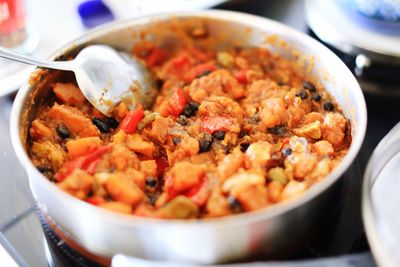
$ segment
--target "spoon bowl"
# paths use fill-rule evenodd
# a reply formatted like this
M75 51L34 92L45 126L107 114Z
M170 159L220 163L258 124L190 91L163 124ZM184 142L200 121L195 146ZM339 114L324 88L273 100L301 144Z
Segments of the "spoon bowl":
M137 103L142 104L145 108L149 108L156 92L154 80L151 74L141 62L137 59L124 52L119 52L109 46L103 45L90 45L81 50L74 60L66 61L47 61L35 59L30 57L13 52L0 46L0 57L47 68L71 71L75 73L77 83L83 94L94 107L106 116L110 115L113 108L121 102L125 103L129 109L134 109Z

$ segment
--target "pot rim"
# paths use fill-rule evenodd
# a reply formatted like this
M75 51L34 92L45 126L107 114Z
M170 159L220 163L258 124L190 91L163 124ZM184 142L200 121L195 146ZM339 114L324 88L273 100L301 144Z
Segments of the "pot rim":
M265 18L240 12L216 10L168 13L118 21L109 23L92 30L65 45L52 54L49 59L54 60L72 49L106 33L153 22L169 20L174 17L179 18L193 18L215 19L239 23L249 27L263 29L271 29L278 34L283 33L299 40L314 51L318 51L333 62L337 68L342 68L351 87L351 91L359 102L358 111L360 115L360 119L357 123L358 130L352 138L352 142L346 155L330 174L320 181L309 188L300 196L254 211L222 217L196 220L162 219L148 218L132 215L121 214L97 207L76 198L59 188L51 182L36 169L28 155L20 136L21 122L21 117L25 104L28 100L30 91L29 78L24 83L19 90L14 102L11 114L10 125L11 139L14 150L21 164L27 173L34 173L29 177L30 183L33 179L46 187L62 201L97 214L103 219L112 221L116 224L129 227L147 227L179 224L180 227L194 227L205 226L228 227L238 225L243 225L277 216L295 209L321 194L340 178L354 160L360 149L365 136L367 121L367 111L364 97L360 87L353 75L343 62L332 52L327 48L307 35L278 22ZM37 68L31 74L35 72Z

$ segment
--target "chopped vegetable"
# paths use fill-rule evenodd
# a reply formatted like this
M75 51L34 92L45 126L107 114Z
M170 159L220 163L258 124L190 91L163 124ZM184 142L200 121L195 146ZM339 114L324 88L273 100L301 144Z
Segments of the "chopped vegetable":
M72 106L79 107L83 105L86 101L86 99L79 89L75 84L71 83L56 83L51 87L53 87L53 91L58 99L64 104Z
M228 131L230 130L230 126L234 123L232 118L226 117L217 116L215 117L205 117L201 118L201 121L202 127L207 133L211 134L215 132L215 131L219 131L223 130Z
M114 201L107 201L107 202L99 204L99 207L101 207L111 211L127 214L130 214L132 211L132 207L128 204L122 202Z
M322 134L321 133L321 122L318 120L303 126L299 128L293 129L293 131L296 135L304 137L311 139L320 139Z
M234 64L234 59L232 55L230 53L226 52L218 52L217 55L217 62L223 66L229 68L231 68Z
M54 82L46 102L39 106L32 120L28 136L29 151L32 161L40 172L65 191L95 206L117 212L146 217L172 219L198 219L231 215L263 208L299 195L329 174L346 154L351 143L351 133L350 124L335 101L321 85L316 86L288 59L275 54L264 48L244 48L236 47L225 51L208 49L209 40L197 40L198 34L207 33L205 26L193 24L184 29L185 41L176 46L175 42L167 42L162 49L146 38L134 46L133 54L144 61L155 80L159 93L155 97L151 108L145 110L138 104L135 109L129 111L130 104L121 102L114 108L110 117L104 116L84 98L74 81L62 78L63 82ZM194 32L198 43L192 43Z
M37 119L32 122L32 125L30 129L30 135L33 139L37 141L37 140L52 139L54 136L53 130L46 126L44 122L38 119Z
M198 213L198 208L196 204L192 201L186 197L182 196L178 196L170 202L167 205L160 209L158 213L160 217L164 218L177 219L181 219L196 218L196 217Z
M134 135L129 135L126 144L129 149L133 151L144 155L148 157L152 157L152 156L155 151L155 147L153 143L145 141L139 134L132 134Z
M98 149L85 156L81 156L71 161L65 162L59 170L55 176L56 181L61 181L63 180L72 173L75 169L79 169L86 170L89 174L93 174L95 172L96 168L96 167L99 163L99 161L103 155L112 151L112 146L106 146Z
M137 127L138 130L142 130L144 128L149 124L155 120L156 118L160 116L161 115L157 112L153 112L147 113L145 111L144 115L145 114L144 118L141 120Z
M113 199L120 202L125 203L131 206L135 206L143 199L144 195L143 193L135 183L122 173L117 172L115 173L110 173L108 178L105 184L105 188L107 192L111 195Z
M139 103L134 111L132 111L128 112L128 113L124 119L120 124L119 128L128 134L132 134L136 132L137 127L139 123L143 118L144 116L144 112L142 107Z
M99 137L84 137L86 138L82 138L68 141L66 144L67 149L68 153L69 159L74 159L81 156L86 155L98 149L101 145L101 141Z
M247 84L248 82L246 75L246 70L238 70L240 71L235 71L234 73L234 77L236 78L239 83L243 84Z
M69 176L58 184L59 187L74 196L81 199L86 199L88 194L91 190L94 179L93 176L90 175L84 171L79 169L75 169Z
M55 104L48 113L48 117L55 120L63 123L68 129L71 132L76 136L80 137L99 136L99 130L94 126L89 117L84 114L83 112L76 108L62 105Z
M287 183L288 179L287 174L285 173L283 168L279 167L277 167L270 169L268 172L268 177L271 181L275 181L283 185L284 185Z
M185 80L188 82L190 82L196 78L204 76L205 73L208 74L215 70L216 68L215 64L209 63L202 63L204 64L199 64L191 68L187 74Z
M167 55L167 54L164 50L159 48L154 48L156 49L153 49L147 58L146 61L148 67L153 67L160 64L166 59Z
M55 144L49 141L46 141L42 142L35 142L33 143L31 148L32 154L39 158L41 158L50 164L54 170L58 170L60 168L67 157L65 152L59 144Z
M171 169L167 178L165 184L166 189L170 188L174 191L179 193L190 189L198 184L205 173L204 169L200 166L187 162L179 162L174 165Z
M176 88L174 93L171 97L169 101L169 110L172 115L176 117L178 117L182 112L186 104L186 100L183 92L181 88L177 87L179 88Z

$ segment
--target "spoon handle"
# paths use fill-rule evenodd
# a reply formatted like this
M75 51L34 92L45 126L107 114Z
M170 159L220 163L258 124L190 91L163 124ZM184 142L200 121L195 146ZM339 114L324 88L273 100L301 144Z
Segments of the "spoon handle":
M12 51L1 46L0 47L0 57L32 65L39 66L52 69L64 70L73 71L74 69L74 64L70 64L73 62L71 61L54 61L40 60L21 54Z

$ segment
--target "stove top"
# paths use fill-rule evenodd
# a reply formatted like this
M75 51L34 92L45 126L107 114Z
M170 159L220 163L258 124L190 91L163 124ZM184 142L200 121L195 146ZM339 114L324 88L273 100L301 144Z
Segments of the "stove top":
M398 74L400 70L400 36L397 32L393 33L386 30L390 27L381 24L379 30L370 28L368 23L361 23L359 19L365 17L352 10L351 6L347 4L344 0L333 1L305 0L305 15L310 34L330 48L343 60L359 81L364 91L372 94L392 96L400 97L400 77Z
M263 263L262 266L375 266L366 241L361 218L361 192L362 176L366 163L374 148L387 132L398 122L397 113L400 98L371 95L367 93L366 97L368 112L368 125L366 138L360 153L352 166L345 175L337 210L333 211L326 228L319 234L317 239L309 244L297 254L281 263ZM4 247L20 266L98 266L72 249L51 230L41 214L37 212L36 205L30 191L26 175L19 164L11 146L9 132L9 121L13 96L0 98L0 152L0 244ZM304 32L308 30L304 17L304 1L294 0L275 0L265 1L247 0L229 2L217 7L221 9L235 10L268 17L285 23Z

